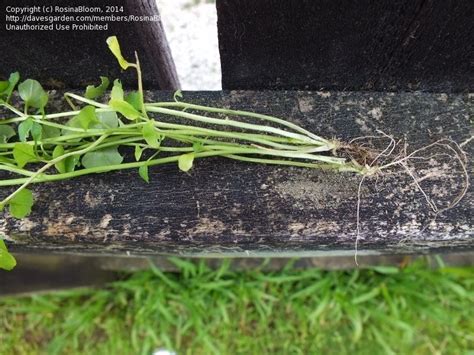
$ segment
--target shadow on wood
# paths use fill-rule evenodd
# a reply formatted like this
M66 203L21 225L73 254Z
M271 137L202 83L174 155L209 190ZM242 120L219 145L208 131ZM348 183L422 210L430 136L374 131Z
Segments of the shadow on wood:
M474 90L474 77L472 72L474 33L473 20L474 2L467 0L432 1L416 0L366 0L354 2L334 0L217 0L219 39L224 89L250 89L375 90L380 91L417 90L440 92L458 92Z

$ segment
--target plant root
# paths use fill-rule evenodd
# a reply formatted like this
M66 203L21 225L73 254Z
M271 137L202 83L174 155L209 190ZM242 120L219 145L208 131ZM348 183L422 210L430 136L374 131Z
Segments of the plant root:
M341 144L339 153L348 157L355 164L365 166L365 170L359 182L357 193L356 216L356 228L354 260L358 268L358 250L361 237L361 206L362 202L361 195L362 187L367 178L373 178L377 179L381 176L395 175L404 172L413 180L413 184L422 195L428 205L433 217L430 222L434 221L440 214L455 207L465 196L470 186L467 153L461 148L471 142L472 137L460 144L448 138L441 139L408 153L408 146L406 142L398 141L381 131L376 131L381 135L359 137L352 140L347 144ZM451 166L454 162L457 166L454 175L462 180L458 191L455 195L444 207L440 206L425 188L421 187L421 182L436 177L446 180L454 174ZM422 163L440 163L442 159L452 164L443 164L443 169L434 173L429 172L419 176L419 172L423 172ZM381 140L388 141L383 149L374 148L373 140ZM367 143L358 143L366 139ZM429 225L428 223L423 230Z

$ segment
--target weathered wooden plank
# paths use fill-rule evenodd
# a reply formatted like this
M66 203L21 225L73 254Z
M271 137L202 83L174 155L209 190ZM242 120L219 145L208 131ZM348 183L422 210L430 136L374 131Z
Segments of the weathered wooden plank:
M274 89L389 90L470 91L474 90L474 78L472 74L474 31L472 16L474 9L474 2L467 0L432 1L416 0L368 0L353 2L338 0L217 0L220 51L224 89Z
M2 45L3 54L0 58L1 76L18 70L23 77L35 78L49 88L82 88L86 85L99 82L99 76L107 76L112 79L120 77L126 87L136 87L136 75L131 70L122 73L115 59L108 49L105 41L107 37L114 35L118 36L125 57L134 60L134 50L139 54L143 70L147 74L143 81L146 88L153 89L175 90L179 88L179 82L170 50L155 1L151 0L112 0L105 2L98 0L72 0L65 2L61 0L52 0L46 3L40 0L18 0L1 4L3 16L0 19L0 41ZM107 26L106 30L90 30L72 27L66 30L7 30L7 25L36 25L35 24L60 25L94 25ZM32 13L16 14L20 19L16 22L4 15L13 16L14 12L6 12L7 6L11 8L28 8L39 7L38 12ZM38 17L55 16L73 16L74 20L48 22L28 20L29 15ZM101 12L85 11L61 12L70 7L95 8L100 7ZM82 16L104 17L105 20L84 19ZM137 16L148 17L146 21L137 20ZM51 7L52 12L45 11L42 6Z
M182 173L173 165L152 168L150 172L151 184L144 183L135 171L118 172L78 178L74 180L34 186L37 203L30 217L20 221L12 219L6 213L0 221L0 233L5 234L13 250L43 250L82 253L114 253L151 254L162 253L196 255L278 255L283 256L352 255L355 241L357 188L360 177L351 174L249 164L220 158L198 161L190 174ZM406 138L409 150L446 137L462 142L472 135L472 95L456 94L347 92L256 92L235 91L184 93L188 101L245 109L284 117L326 137L336 137L347 141L352 138L372 134L378 129L399 138ZM457 207L443 213L433 220L426 202L406 174L399 172L366 182L362 190L361 237L359 247L360 253L416 253L473 249L472 209L473 201L471 189ZM451 198L460 187L461 179L452 172L439 179L439 172L444 167L433 162L418 173L431 176L421 183L440 200ZM172 93L156 92L148 94L155 99L171 99ZM472 155L472 143L463 147ZM453 163L449 160L440 163Z

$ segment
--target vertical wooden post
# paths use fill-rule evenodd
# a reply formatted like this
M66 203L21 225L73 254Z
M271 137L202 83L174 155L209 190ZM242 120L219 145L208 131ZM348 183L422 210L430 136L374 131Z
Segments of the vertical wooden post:
M179 81L171 52L161 20L157 21L149 22L134 22L137 35L137 40L142 43L142 47L146 49L144 53L151 67L157 78L160 89L165 90L174 90L179 89ZM128 11L131 14L150 16L160 16L156 4L156 0L126 0Z

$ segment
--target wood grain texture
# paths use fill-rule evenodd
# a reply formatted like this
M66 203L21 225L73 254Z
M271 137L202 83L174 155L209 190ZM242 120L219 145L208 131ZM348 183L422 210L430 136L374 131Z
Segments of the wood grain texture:
M177 72L171 52L161 20L160 21L146 22L136 21L132 23L135 26L136 40L144 45L145 48L144 53L146 57L146 62L150 64L151 72L142 71L147 76L153 74L159 82L159 88L166 90L175 90L180 87ZM142 15L160 15L156 4L156 0L126 0L126 6L129 14L133 14L138 16Z
M174 90L180 88L176 70L161 21L129 21L89 22L93 24L107 24L109 28L105 31L70 30L66 31L7 31L5 25L5 16L0 17L0 40L4 54L0 58L0 78L7 77L11 72L19 71L23 78L33 78L39 80L45 87L54 89L67 88L83 88L87 85L100 83L99 76L107 76L111 79L121 78L125 87L136 87L136 73L132 70L122 72L114 57L109 51L106 44L106 37L116 35L119 39L125 58L134 61L134 51L138 52L144 74L144 86L150 89ZM120 16L156 16L159 20L159 13L154 0L112 0L105 2L98 0L71 0L66 2L61 0L51 0L45 5L66 7L83 6L91 7L102 6L104 13L65 13L69 16L92 15L105 16L109 15ZM16 0L12 2L2 1L1 6L3 13L7 5L20 7L43 6L46 2L39 0ZM106 6L124 6L124 12L106 13ZM35 16L43 16L49 14L40 13ZM66 22L70 24L83 22Z
M366 0L354 2L339 0L217 0L219 37L224 89L310 89L395 91L400 90L423 90L435 92L453 92L472 91L474 87L473 65L474 61L474 24L472 20L474 12L474 2L467 0L434 1L430 0Z
M260 255L349 255L353 253L356 227L357 186L360 178L353 174L257 165L218 158L195 161L195 166L189 174L179 172L175 165L150 168L150 184L143 183L136 171L125 171L78 178L73 180L33 186L37 202L30 217L23 220L13 220L6 212L0 220L0 234L4 234L13 250L88 253L176 254L195 255ZM264 92L233 91L229 92L185 92L186 101L244 109L284 117L326 137L335 137L347 141L355 137L373 134L378 129L408 142L410 150L447 137L462 142L472 135L472 95L456 94L349 92L298 92L294 91ZM394 254L473 249L473 198L471 189L458 207L439 215L434 221L425 201L408 176L401 171L379 179L366 181L362 190L361 239L359 247L361 254L380 253ZM440 201L452 198L454 191L459 189L461 180L453 173L440 180L439 170L453 162L448 159L433 163L417 173L430 176L421 183ZM172 93L154 92L148 94L149 98L170 100ZM463 147L472 155L472 143ZM3 196L10 189L2 189Z

